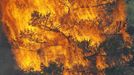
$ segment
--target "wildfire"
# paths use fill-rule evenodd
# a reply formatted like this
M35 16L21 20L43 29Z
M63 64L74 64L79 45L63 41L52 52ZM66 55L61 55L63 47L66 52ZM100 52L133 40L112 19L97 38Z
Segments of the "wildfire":
M97 69L96 73L97 72L101 72L103 74L101 71L108 67L117 65L118 64L114 59L109 61L109 57L108 53L109 49L105 47L110 47L110 45L106 45L110 43L115 41L117 40L111 41L108 39L113 40L112 36L113 37L115 37L123 38L122 40L125 44L126 45L121 45L118 47L124 48L131 47L132 42L131 38L127 32L125 31L127 26L126 22L125 1L123 0L1 0L0 6L2 15L3 27L7 36L8 36L8 39L12 46L12 50L14 54L17 64L22 70L27 71L41 71L42 69L42 65L45 67L49 67L51 62L53 62L59 65L63 64L64 69L63 74L66 75L83 75L83 73L79 73L76 67L76 66L80 66L84 68L82 69L86 71L88 70L91 71L91 72L86 73L85 75L92 74L92 73L92 69ZM119 58L123 62L125 63L132 59L132 57L131 52L126 55L120 55ZM87 47L81 46L83 47L79 47L78 43L84 42L82 41L87 41ZM88 59L87 57L92 57L92 59ZM118 50L122 52L125 50ZM84 52L84 50L87 50L88 52ZM111 61L112 63L113 64L108 63ZM120 36L115 36L117 35L121 35ZM104 46L101 45L103 44ZM85 49L82 48L84 47Z

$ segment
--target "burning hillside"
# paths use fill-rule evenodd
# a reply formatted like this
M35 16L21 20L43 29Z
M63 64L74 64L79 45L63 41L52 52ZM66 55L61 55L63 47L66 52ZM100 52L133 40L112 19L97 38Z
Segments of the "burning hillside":
M1 0L0 7L1 8L3 27L8 39L12 46L12 51L17 64L20 69L27 72L33 71L40 72L46 70L55 64L58 66L55 66L61 70L59 74L56 69L52 69L51 75L55 75L105 75L105 69L121 65L125 65L128 62L133 58L132 51L131 46L132 48L132 39L130 35L126 31L127 24L126 19L126 13L125 11L126 5L124 0L68 0Z

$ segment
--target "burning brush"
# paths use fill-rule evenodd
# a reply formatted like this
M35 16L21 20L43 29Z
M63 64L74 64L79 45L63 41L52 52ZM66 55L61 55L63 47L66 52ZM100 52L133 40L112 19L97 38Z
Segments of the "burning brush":
M12 46L12 51L17 64L20 69L27 72L39 72L44 71L46 75L49 69L53 70L48 73L55 75L105 75L105 68L111 68L117 66L124 65L128 62L133 58L132 51L131 46L132 48L132 39L130 35L126 31L127 24L126 19L126 10L125 12L126 5L124 0L1 0L0 6L2 17L3 27L8 39Z

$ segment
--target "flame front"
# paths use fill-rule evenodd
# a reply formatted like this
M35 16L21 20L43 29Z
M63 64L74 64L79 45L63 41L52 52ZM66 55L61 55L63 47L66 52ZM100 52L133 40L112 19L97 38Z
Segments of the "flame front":
M68 69L73 71L74 67L77 66L81 66L85 68L88 68L88 70L92 69L92 66L97 69L98 73L99 71L111 66L111 64L106 63L106 60L108 56L106 52L108 51L104 48L99 48L102 43L103 43L114 34L121 34L123 39L124 40L126 45L123 47L127 47L131 45L131 39L129 35L125 30L126 30L126 24L125 1L123 0L69 0L1 0L1 3L0 3L2 15L3 27L5 31L12 46L12 50L14 54L17 63L20 68L25 71L29 71L31 70L36 71L40 71L42 70L41 66L49 67L49 63L53 62L59 65L62 64L64 65L64 70L63 74L66 75L75 75L75 74L69 71L68 73ZM78 47L78 42L82 42L87 40L88 44L88 50L91 50L87 53L84 53L82 48ZM129 54L126 56L120 56L119 60L120 59L122 59L122 62L127 62L132 58L131 53L127 53ZM97 55L93 57L95 60L85 58L85 57L94 55L95 54ZM113 62L112 65L113 66L117 63L111 60ZM82 75L78 73L77 73L76 75ZM110 8L113 4L114 7ZM95 63L97 64L92 64Z

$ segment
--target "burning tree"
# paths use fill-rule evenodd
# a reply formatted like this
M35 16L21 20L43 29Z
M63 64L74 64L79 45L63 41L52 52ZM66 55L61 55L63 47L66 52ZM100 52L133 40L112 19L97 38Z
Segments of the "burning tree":
M127 24L126 19L125 5L126 5L124 0L84 0L86 1L80 0L2 0L0 4L1 11L2 15L3 27L5 32L8 37L8 39L12 46L12 50L14 54L18 67L22 70L27 72L32 71L40 72L44 71L46 75L47 68L53 71L48 72L53 75L59 75L59 72L55 72L60 70L60 74L67 75L105 75L105 69L124 65L128 62L133 58L132 51L132 39L130 35L126 31ZM58 70L53 69L57 67ZM53 65L53 68L50 67Z

